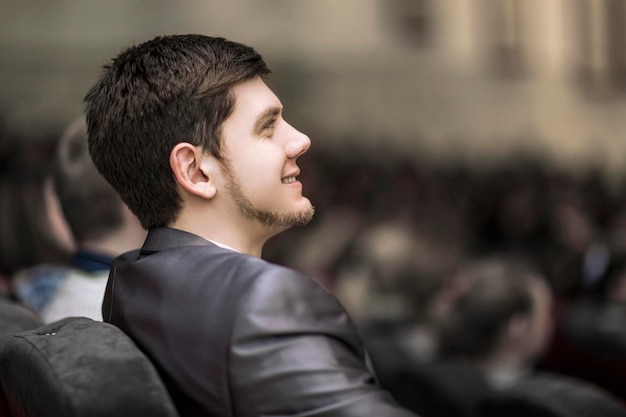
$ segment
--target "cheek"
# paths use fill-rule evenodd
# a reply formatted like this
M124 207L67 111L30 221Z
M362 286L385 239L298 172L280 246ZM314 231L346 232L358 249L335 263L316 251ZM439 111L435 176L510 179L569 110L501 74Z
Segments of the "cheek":
M242 181L246 181L250 183L259 183L267 185L280 183L282 173L284 166L284 158L281 157L278 147L274 146L265 146L259 145L252 148L245 153L239 154L242 156L235 162L237 171Z
M280 173L276 174L276 170L268 166L268 164L263 164L262 161L258 160L240 164L235 172L236 178L244 195L250 199L258 202L263 201L270 201L276 196L277 188L281 185L280 180Z

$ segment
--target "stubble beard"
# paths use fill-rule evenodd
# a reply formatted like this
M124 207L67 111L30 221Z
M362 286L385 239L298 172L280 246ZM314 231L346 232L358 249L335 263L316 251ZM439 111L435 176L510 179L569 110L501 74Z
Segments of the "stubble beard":
M275 211L267 210L257 207L244 193L241 184L232 171L228 161L224 160L222 163L223 172L227 180L226 189L238 208L241 214L249 219L258 221L262 224L269 227L286 229L295 226L304 226L310 222L314 214L315 208L311 205L306 209L280 213Z

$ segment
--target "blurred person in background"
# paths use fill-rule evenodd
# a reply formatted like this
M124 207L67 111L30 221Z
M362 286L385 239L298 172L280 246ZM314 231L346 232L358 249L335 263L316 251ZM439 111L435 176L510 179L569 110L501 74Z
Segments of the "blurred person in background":
M415 224L412 218L403 216L367 222L355 238L350 250L340 262L333 291L351 314L370 354L382 387L389 390L394 394L396 375L405 371L412 361L430 360L435 353L434 335L429 322L429 314L445 276L450 274L462 258L462 254L441 235L433 235ZM406 385L407 395L411 397L429 395L422 387Z
M14 293L24 304L38 313L45 323L49 323L66 317L81 316L102 321L102 303L108 275L113 257L140 246L146 233L137 219L122 201L117 193L98 172L88 153L87 131L84 117L72 123L64 132L57 146L55 162L52 173L52 181L61 209L76 243L77 250L67 265L44 264L21 271L14 276L13 283Z
M73 241L62 216L49 179L50 163L56 141L56 136L27 137L10 134L7 130L0 128L0 339L4 339L14 333L38 327L43 323L36 313L17 300L11 290L11 280L14 274L23 269L42 262L65 263L69 257L73 246Z
M426 416L479 416L481 404L493 390L510 386L532 370L535 361L550 338L552 292L542 277L522 264L503 258L488 258L467 261L461 264L456 272L440 279L438 288L428 292L430 298L427 304L416 307L420 314L419 324L429 330L431 350L427 356L420 352L418 340L404 344L404 367L397 366L394 373L387 373L383 382L400 403ZM423 305L425 300L421 295L415 302Z
M596 280L587 283L586 295L579 298L563 311L555 332L555 338L541 364L542 369L565 374L590 381L605 389L626 403L626 256L622 253L611 254L606 269Z
M552 329L552 291L542 275L520 262L503 259L486 259L465 265L444 284L434 316L434 322L438 353L441 357L455 358L473 363L484 371L491 386L504 387L531 371L536 360L540 357L550 340Z
M52 183L51 168L58 136L50 134L32 138L5 133L0 136L0 276L2 280L2 294L14 299L10 283L13 276L22 270L43 263L66 264L74 248L73 238L64 218Z
M610 394L593 384L543 372L537 369L537 363L545 352L553 335L553 291L544 277L533 265L517 255L498 255L471 259L460 266L458 270L443 281L440 290L431 303L430 320L436 353L430 358L409 355L405 368L386 380L388 388L400 403L424 415L437 416L480 416L485 406L503 393L511 393L535 402L537 393L529 388L535 383L547 391L553 389L564 397L555 396L554 401L561 402L569 393L576 392L579 398L571 403L572 409L583 410L596 401L607 409L621 411L621 407Z

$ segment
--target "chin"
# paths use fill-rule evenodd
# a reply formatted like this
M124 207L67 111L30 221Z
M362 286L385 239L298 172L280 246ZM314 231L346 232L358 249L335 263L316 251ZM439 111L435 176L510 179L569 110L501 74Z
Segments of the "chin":
M289 227L294 226L303 226L309 223L312 219L314 215L315 209L307 199L307 204L297 210L292 211L283 215L280 222Z
M298 220L294 225L297 226L303 226L309 223L312 219L314 215L315 211L314 207L312 205L308 205L310 206L305 210L303 210L299 213Z

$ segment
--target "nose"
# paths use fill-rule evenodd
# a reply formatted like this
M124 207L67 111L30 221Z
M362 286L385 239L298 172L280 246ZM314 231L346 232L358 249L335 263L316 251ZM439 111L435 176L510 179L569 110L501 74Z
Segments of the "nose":
M286 146L286 154L289 159L295 159L306 152L310 148L311 142L310 138L305 134L290 126L293 131L290 139Z

